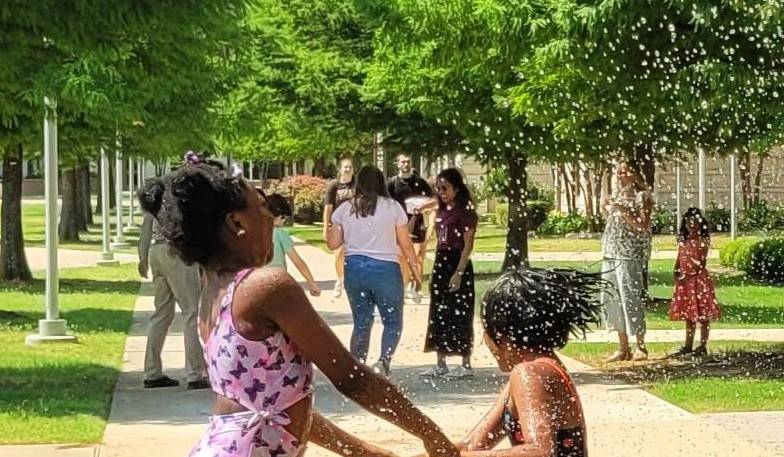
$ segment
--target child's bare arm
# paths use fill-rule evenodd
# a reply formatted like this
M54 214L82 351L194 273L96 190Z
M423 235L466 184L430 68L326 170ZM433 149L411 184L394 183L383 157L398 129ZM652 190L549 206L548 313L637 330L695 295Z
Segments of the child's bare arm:
M508 395L509 389L509 384L507 383L498 396L495 403L485 415L467 435L464 439L457 443L456 446L462 453L466 451L488 450L492 449L504 438L505 434L503 430L502 418L505 401Z
M308 440L323 448L342 456L350 455L353 457L373 456L378 457L397 457L394 453L366 442L359 438L345 431L315 411L312 414L313 420Z
M303 276L306 280L308 285L309 291L313 296L317 296L320 294L320 290L313 276L306 263L302 259L299 255L295 248L292 248L287 254L290 259L297 269Z

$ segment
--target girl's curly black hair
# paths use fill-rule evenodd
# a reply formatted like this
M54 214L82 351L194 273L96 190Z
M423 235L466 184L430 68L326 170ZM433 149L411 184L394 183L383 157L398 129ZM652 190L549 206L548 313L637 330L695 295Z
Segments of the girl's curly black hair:
M227 214L246 207L245 185L241 177L230 174L220 162L209 160L201 160L196 163L187 163L162 178L150 178L137 193L141 208L153 215L157 221L162 234L178 255L187 264L198 263L202 265L212 265L224 254L225 246L221 243L220 230Z
M601 278L601 273L587 273L565 269L522 268L505 272L492 284L483 297L481 315L483 326L490 337L498 344L501 336L517 347L547 351L564 347L568 340L569 333L584 336L590 324L596 324L600 321L601 307L598 298L600 292L612 288L611 284Z

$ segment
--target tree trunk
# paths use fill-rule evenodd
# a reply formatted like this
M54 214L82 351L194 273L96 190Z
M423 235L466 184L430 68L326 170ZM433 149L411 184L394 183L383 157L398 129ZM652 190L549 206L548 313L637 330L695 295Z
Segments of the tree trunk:
M108 154L109 166L109 200L110 198L109 207L110 209L114 209L116 206L116 188L115 184L116 168L115 152L111 152Z
M583 171L584 175L583 179L585 183L584 185L585 193L584 192L585 201L586 215L588 216L590 232L594 233L598 231L597 217L594 208L594 194L593 183L591 179L591 169L586 165Z
M753 196L753 204L757 205L761 203L761 192L762 182L761 180L763 172L765 155L760 154L758 157L757 168L755 177L754 181Z
M574 210L573 206L572 189L565 163L559 164L560 182L565 194L566 205L568 213L572 213Z
M24 247L24 239L22 226L22 185L23 147L20 143L16 148L9 148L3 159L2 212L0 219L0 279L15 281L28 281L33 278L26 258Z
M79 242L79 217L81 213L78 196L78 188L77 169L74 167L63 171L62 176L62 186L61 190L62 196L62 204L58 231L60 240L68 242Z
M528 266L528 237L526 196L527 182L527 157L518 155L508 150L507 155L509 178L509 184L507 193L508 201L508 228L506 242L505 258L502 266L503 270L517 269Z
M79 193L82 212L82 220L84 223L82 230L86 231L89 225L93 225L93 213L91 203L91 193L90 170L89 160L80 164L78 170L79 174L78 175Z
M594 210L598 219L601 213L600 209L603 195L603 178L606 171L606 166L604 162L598 162L596 165L596 172L594 176Z
M96 182L97 184L97 201L96 208L94 213L99 214L102 208L102 204L103 194L101 186L102 180L102 168L100 164L100 155L98 159L97 176Z
M579 162L573 162L570 166L572 193L572 201L571 205L574 212L578 212L577 200L580 195L580 183Z

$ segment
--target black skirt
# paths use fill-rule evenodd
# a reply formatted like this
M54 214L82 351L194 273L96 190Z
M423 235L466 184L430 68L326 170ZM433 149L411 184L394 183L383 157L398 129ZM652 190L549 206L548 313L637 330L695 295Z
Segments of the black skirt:
M453 293L449 293L449 280L457 269L461 254L459 250L437 250L430 285L430 304L428 326L425 345L425 352L437 351L452 356L456 355L467 356L471 354L473 348L474 290L474 277L472 265L470 260L463 274L460 289Z

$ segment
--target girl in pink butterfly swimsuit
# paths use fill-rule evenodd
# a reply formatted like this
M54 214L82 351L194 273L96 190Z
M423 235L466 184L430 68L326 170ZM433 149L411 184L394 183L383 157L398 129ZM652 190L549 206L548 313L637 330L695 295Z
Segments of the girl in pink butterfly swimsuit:
M318 366L339 391L373 413L421 439L428 454L441 457L457 457L457 451L436 425L419 411L390 383L353 358L312 307L300 286L283 270L260 268L271 258L273 219L263 195L251 186L239 173L225 170L220 163L201 160L190 152L184 166L161 179L150 180L138 193L142 207L156 216L162 232L171 246L187 264L198 262L205 270L206 283L202 295L203 319L201 330L212 388L216 395L214 410L207 431L191 452L192 457L270 456L283 457L302 455L305 442L311 441L342 455L391 455L344 432L312 410L312 364Z

